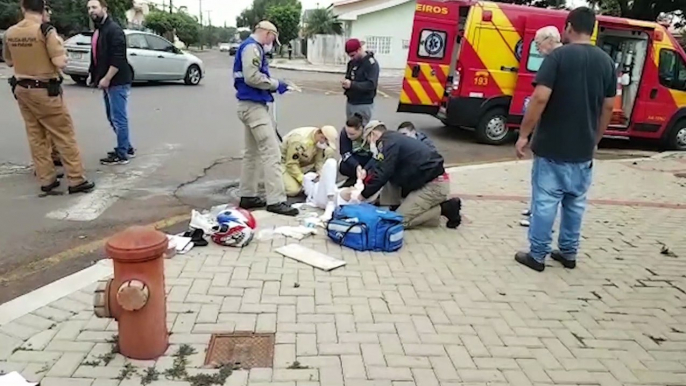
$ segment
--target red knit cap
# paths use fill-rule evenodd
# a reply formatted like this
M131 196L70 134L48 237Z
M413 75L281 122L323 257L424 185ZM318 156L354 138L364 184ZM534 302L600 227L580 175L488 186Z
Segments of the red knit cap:
M352 38L347 41L345 45L345 52L348 54L358 51L361 47L361 43L358 39Z

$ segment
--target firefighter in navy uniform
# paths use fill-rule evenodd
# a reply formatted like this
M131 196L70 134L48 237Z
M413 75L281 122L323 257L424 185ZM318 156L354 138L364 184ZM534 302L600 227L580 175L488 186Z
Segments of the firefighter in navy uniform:
M299 214L298 210L288 205L283 177L283 167L280 147L270 114L268 104L274 101L273 92L284 94L290 87L284 82L271 78L266 53L272 51L274 42L278 43L278 31L270 21L262 21L257 25L253 34L241 44L236 54L233 69L234 85L238 102L237 114L244 126L244 135L245 147L239 188L240 194L240 207L244 209L253 209L266 206L267 211L282 215L295 216ZM257 196L258 160L264 173L266 196L266 202Z
M3 47L3 56L8 65L14 68L14 76L9 80L25 123L30 148L37 178L40 180L42 192L50 193L60 185L54 165L48 140L48 134L61 156L69 183L69 194L91 192L95 186L85 178L83 165L75 137L72 119L63 101L61 83L60 69L65 67L67 62L62 41L53 26L42 21L45 8L45 0L21 0L21 7L25 18L7 30Z
M458 198L449 199L450 183L444 168L444 161L441 155L424 143L395 131L388 131L385 125L378 121L372 121L364 128L364 136L368 142L375 160L374 166L366 177L365 186L358 199L367 200L381 190L381 205L389 206L404 217L404 224L406 228L425 226L439 227L441 217L447 217L447 228L457 228L461 222L461 202Z

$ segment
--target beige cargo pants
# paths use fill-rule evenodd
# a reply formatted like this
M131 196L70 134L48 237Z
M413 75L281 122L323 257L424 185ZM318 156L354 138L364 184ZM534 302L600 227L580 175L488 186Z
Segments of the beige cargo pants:
M264 173L266 195L268 206L286 201L286 197L283 178L283 166L281 162L281 153L279 143L272 122L267 105L239 100L237 111L238 117L244 125L244 140L245 144L239 189L241 197L257 197L258 160L262 163L258 166L263 169Z
M407 230L421 226L432 227L437 227L440 225L441 211L440 204L444 202L448 199L450 188L448 181L433 180L418 190L412 192L404 199L402 199L400 189L389 183L385 185L381 192L380 199L380 205L387 206L400 205L396 211L404 217L403 224Z
M53 160L49 140L53 142L62 160L70 186L75 186L85 182L84 169L75 136L72 118L64 104L62 96L54 97L48 97L46 89L29 89L19 86L15 91L20 111L24 120L30 149L36 173L41 185L45 186L54 182L56 178L56 172Z

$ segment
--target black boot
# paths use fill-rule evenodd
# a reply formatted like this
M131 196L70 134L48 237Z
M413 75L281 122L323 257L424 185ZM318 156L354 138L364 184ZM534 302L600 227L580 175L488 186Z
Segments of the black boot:
M515 260L519 263L532 269L538 272L543 272L545 269L545 264L537 261L533 258L530 253L526 252L517 252L515 256Z
M93 182L85 181L84 182L78 185L74 186L70 186L68 189L69 194L85 193L89 193L95 188L95 184Z
M441 215L448 219L446 226L450 229L456 229L461 223L461 200L458 198L453 198L446 201L441 204Z
M60 181L58 180L56 180L50 184L43 186L41 186L41 191L45 193L48 193L57 188L60 186Z
M265 206L267 205L266 201L258 197L241 197L240 200L239 207L247 210L266 207Z
M286 202L266 206L267 211L273 213L281 215L294 217L299 214L299 210L290 206Z

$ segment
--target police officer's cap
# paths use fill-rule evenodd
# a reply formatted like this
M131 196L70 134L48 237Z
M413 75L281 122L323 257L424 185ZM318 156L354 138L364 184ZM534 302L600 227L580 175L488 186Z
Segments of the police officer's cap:
M382 122L378 120L371 120L365 127L363 131L363 137L365 138L369 136L373 130L380 126L384 126L386 125Z
M264 30L273 33L276 37L275 41L277 45L281 45L280 41L279 40L279 34L277 29L275 25L269 21L265 20L260 22L259 22L255 28L255 30Z

